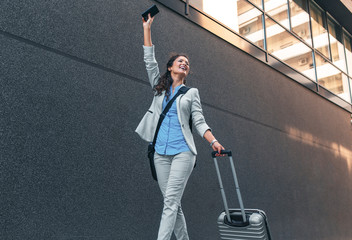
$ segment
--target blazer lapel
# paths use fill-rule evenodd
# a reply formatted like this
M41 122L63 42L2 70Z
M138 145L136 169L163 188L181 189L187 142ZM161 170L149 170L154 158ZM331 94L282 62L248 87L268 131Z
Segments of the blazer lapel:
M176 104L178 116L181 126L182 124L182 117L184 117L180 115L182 114L180 111L181 107L180 109L180 101L184 94L181 94L176 100ZM186 85L182 84L181 87L185 86Z

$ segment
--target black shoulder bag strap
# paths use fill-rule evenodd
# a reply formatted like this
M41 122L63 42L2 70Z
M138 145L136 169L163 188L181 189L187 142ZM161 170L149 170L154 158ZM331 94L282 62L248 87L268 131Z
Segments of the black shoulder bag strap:
M165 117L167 113L171 107L173 103L180 94L185 94L191 88L184 86L180 88L176 94L168 103L163 111L160 115L159 119L154 136L153 142L149 144L148 149L148 155L150 154L154 155L156 141L159 129L160 129L161 124ZM149 157L150 161L150 165L152 173L153 178L157 181L157 178L155 169L154 160L151 159L151 157ZM153 153L150 152L153 151Z

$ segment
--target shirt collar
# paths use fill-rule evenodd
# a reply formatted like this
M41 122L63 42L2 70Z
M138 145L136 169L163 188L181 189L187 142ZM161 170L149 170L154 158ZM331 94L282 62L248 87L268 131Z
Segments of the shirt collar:
M180 85L175 88L175 92L173 93L176 93L182 86L186 86L183 84ZM170 91L172 94L172 86L170 86Z

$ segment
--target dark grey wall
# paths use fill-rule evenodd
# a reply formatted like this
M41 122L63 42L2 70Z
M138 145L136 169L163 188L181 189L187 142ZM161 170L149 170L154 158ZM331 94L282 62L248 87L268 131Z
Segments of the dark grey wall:
M38 1L2 0L0 4L0 65L1 72L0 129L0 181L1 185L0 210L0 239L97 239L101 240L120 239L135 240L156 238L162 206L162 197L155 182L151 178L146 157L146 144L133 132L150 103L152 96L144 68L142 48L142 30L140 13L155 2L151 1ZM245 207L264 209L268 215L273 239L315 239L344 240L352 238L351 221L352 209L352 130L350 114L180 16L159 4L161 12L153 23L153 41L156 46L156 54L162 70L170 52L187 52L191 59L192 74L188 80L189 85L200 90L205 116L215 135L225 147L234 150ZM223 208L208 144L197 136L198 165L191 177L184 195L183 204L191 239L219 239L216 223L217 217ZM229 176L224 188L232 187L230 173L223 163L224 175ZM229 192L230 206L238 206L233 192Z

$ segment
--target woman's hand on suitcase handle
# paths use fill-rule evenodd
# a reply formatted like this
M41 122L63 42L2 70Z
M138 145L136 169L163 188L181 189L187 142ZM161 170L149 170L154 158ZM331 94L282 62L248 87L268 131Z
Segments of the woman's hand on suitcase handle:
M217 156L226 156L222 154L220 154L221 150L225 150L223 146L218 142L212 133L210 129L208 129L204 134L203 136L210 144L213 150L218 152Z
M215 142L212 146L213 150L219 152L215 155L218 156L225 156L224 154L220 154L221 150L225 150L225 149L219 142Z

